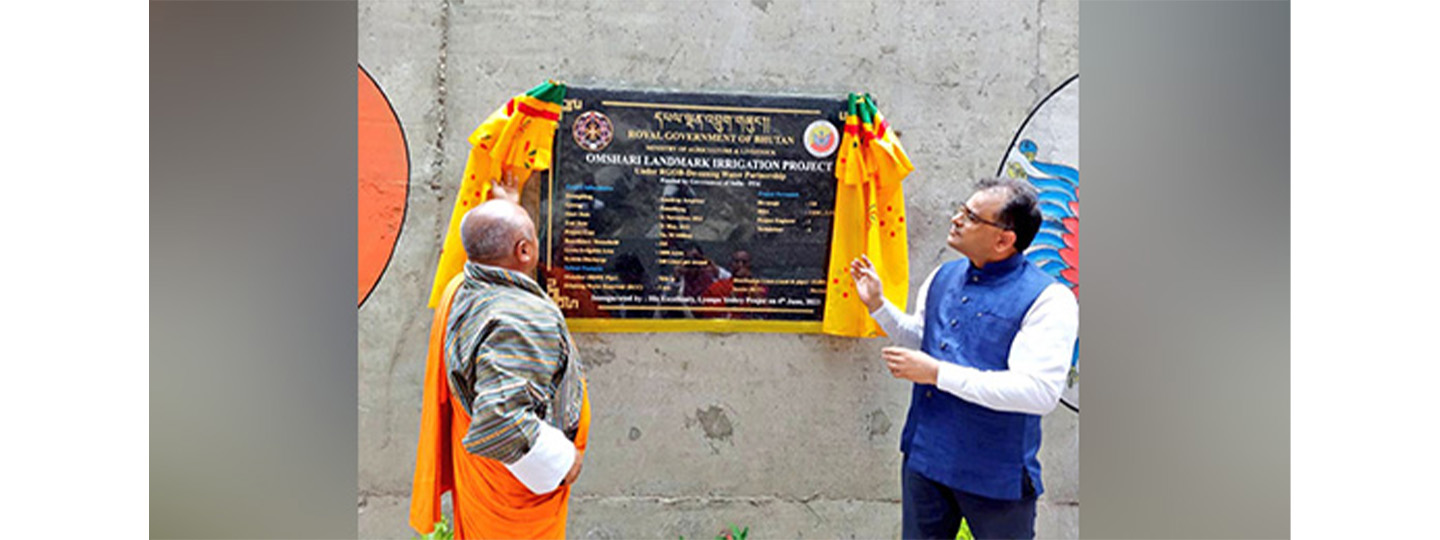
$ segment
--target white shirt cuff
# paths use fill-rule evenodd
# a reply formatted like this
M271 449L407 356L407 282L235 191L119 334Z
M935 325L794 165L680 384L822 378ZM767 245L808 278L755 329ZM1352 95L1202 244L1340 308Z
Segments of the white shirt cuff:
M978 371L973 368L970 368L947 362L941 361L938 369L936 386L942 390L956 396L962 396L961 390L965 385L965 381L969 371Z
M515 462L506 466L513 475L532 492L538 495L554 491L569 472L576 458L576 449L560 430L542 421L537 438L530 451Z
M871 317L879 321L880 317L889 317L891 321L895 318L893 311L899 309L885 299L882 298L882 302L881 306L870 312Z

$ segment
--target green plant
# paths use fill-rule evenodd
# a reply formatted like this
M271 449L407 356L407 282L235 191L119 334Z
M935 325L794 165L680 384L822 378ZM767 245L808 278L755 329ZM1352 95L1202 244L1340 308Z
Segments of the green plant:
M729 531L723 531L715 537L715 540L745 540L748 535L748 526L743 529L741 529L732 524L729 527ZM679 536L679 540L685 540L685 536Z
M961 525L956 538L958 540L974 540L973 534L971 532L967 521L962 518Z
M413 540L454 540L454 533L448 522L448 518L442 518L442 520L436 523L432 532L422 536L418 536Z
M746 540L748 533L748 526L742 530L731 523L729 532L717 535L716 540Z

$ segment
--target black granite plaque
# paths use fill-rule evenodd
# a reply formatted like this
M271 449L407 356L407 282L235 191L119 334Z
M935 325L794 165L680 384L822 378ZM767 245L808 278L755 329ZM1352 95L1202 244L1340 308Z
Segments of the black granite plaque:
M765 330L749 323L728 325L722 321L801 321L818 323L822 319L835 193L834 163L843 127L844 98L685 93L569 87L556 135L552 175L540 180L539 232L542 254L539 278L574 326L604 330L604 325L585 327L584 319L656 321L654 326L628 329ZM717 326L689 324L666 328L677 319L715 321Z

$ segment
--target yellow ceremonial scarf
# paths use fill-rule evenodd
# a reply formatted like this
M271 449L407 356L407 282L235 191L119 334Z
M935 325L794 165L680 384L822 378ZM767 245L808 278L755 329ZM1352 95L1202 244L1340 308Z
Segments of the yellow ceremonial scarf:
M850 94L848 115L836 163L837 188L829 276L822 331L827 334L857 337L874 337L884 334L858 297L848 270L850 262L864 253L873 263L882 283L885 297L902 310L907 310L909 275L907 230L902 181L914 168L894 132L880 114L869 95Z
M491 183L505 171L514 172L521 191L533 172L547 170L551 167L553 137L560 115L566 88L563 84L547 81L525 93L513 98L489 116L467 139L472 145L448 227L440 259L437 265L428 306L434 309L450 279L461 272L466 258L460 239L459 229L464 213L489 199Z

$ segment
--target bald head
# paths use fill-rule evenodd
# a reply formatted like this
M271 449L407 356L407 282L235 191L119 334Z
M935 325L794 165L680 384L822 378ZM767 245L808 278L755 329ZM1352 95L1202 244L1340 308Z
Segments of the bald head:
M497 199L485 202L464 214L460 229L461 240L469 260L473 262L510 269L528 274L534 271L537 262L535 246L536 242L535 226L524 208L510 201Z

